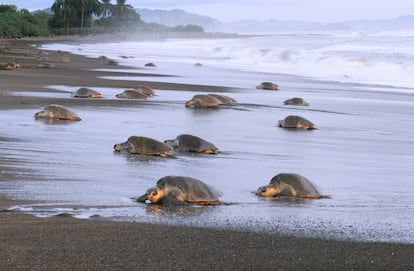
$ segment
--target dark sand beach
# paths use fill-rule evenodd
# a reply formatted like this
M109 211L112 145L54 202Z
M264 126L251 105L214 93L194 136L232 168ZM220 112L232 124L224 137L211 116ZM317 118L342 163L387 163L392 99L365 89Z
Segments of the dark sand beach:
M40 218L7 210L10 206L21 204L21 201L0 196L0 270L197 270L397 270L414 270L414 244L346 241L329 239L292 236L281 234L180 226L134 222L121 222L103 221L98 218L86 219L76 219L64 215L47 218ZM61 52L48 52L47 56L31 45L56 41L48 39L27 40L0 40L0 62L16 62L22 66L14 71L0 70L0 114L8 114L9 110L39 108L47 104L64 102L68 107L74 104L87 106L96 105L97 101L65 99L55 97L10 95L11 92L54 92L46 85L57 85L95 87L113 87L134 88L139 82L133 81L100 79L99 76L110 76L112 72L94 71L90 69L105 67L102 60L70 55L71 63L59 63ZM26 162L4 156L0 148L0 182L20 182L28 178L35 179L39 177L34 169L24 173L19 165ZM151 83L152 88L173 90L226 91L225 87L156 82ZM122 106L130 101L99 100L99 107ZM40 58L44 58L56 65L53 69L36 68ZM19 141L19 134L12 138L3 136L0 130L0 141L10 142ZM76 42L77 38L68 38L67 42ZM125 67L110 67L114 69L128 69Z

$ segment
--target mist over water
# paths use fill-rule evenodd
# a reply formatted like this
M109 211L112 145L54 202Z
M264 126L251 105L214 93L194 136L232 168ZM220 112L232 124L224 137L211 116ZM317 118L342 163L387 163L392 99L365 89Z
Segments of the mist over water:
M83 48L79 53L96 57L103 54L113 57L118 57L117 46L121 47L124 54L143 60L154 61L160 60L175 63L190 63L201 62L206 65L274 74L288 74L311 77L317 79L391 86L407 88L414 88L414 79L411 75L414 71L414 52L412 48L414 41L414 32L406 31L394 32L345 32L323 33L291 33L273 34L224 39L169 39L165 42L153 41L127 41L114 44L100 45L98 49L94 44L85 44L78 46L58 46L62 49L73 50ZM134 59L123 60L127 64L136 64ZM55 48L55 44L48 47ZM405 90L411 92L414 90Z
M105 219L225 228L354 240L414 243L414 210L413 161L414 131L412 89L312 80L302 77L280 75L279 68L292 66L293 74L301 74L304 60L336 51L334 55L343 61L363 55L374 63L384 61L392 66L396 59L385 53L367 56L360 47L352 49L350 39L354 39L354 35L285 35L260 37L242 37L235 39L171 39L164 41L127 41L114 44L48 45L49 49L70 51L94 57L105 55L122 63L137 68L138 73L179 75L175 77L117 77L131 80L144 81L148 80L226 86L231 87L233 92L225 93L241 103L235 107L216 110L192 110L183 106L196 92L175 90L155 90L157 95L148 101L125 107L76 106L72 108L82 117L81 123L51 124L33 119L34 110L12 110L0 116L0 128L3 136L20 135L21 140L10 145L0 140L0 149L12 158L28 160L39 177L5 185L3 192L14 198L42 201L38 205L18 206L14 209L45 216L68 212L81 219L97 215ZM155 184L156 180L167 175L184 175L200 179L222 191L224 204L219 206L184 206L172 207L138 204L133 199ZM177 159L152 158L113 153L113 144L126 141L130 135L143 135L160 140L171 139L184 132L200 136L215 144L222 151L217 155L177 155ZM311 180L323 194L330 195L332 199L294 201L271 201L260 199L253 193L258 187L267 184L273 176L282 172L299 173ZM285 130L276 126L277 121L291 114L301 115L314 122L318 129L313 131L297 131ZM280 85L280 91L272 92L254 89L260 81L274 81ZM300 96L310 103L309 107L283 106L283 100ZM107 99L112 99L122 89L96 88ZM78 87L50 86L63 92L49 95L68 95ZM282 61L279 53L286 50L303 53L295 59L289 54ZM158 67L142 69L146 62L154 62ZM260 69L272 66L272 72L262 73ZM202 67L193 67L194 62L204 63ZM322 66L314 65L314 70L329 68ZM385 42L378 45L386 47L392 45ZM119 56L134 56L126 59Z

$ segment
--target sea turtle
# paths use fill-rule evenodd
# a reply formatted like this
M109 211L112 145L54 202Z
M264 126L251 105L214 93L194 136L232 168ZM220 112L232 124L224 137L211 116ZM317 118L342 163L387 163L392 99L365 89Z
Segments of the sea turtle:
M137 87L136 90L148 96L149 97L154 96L155 94L154 90L151 88L147 86L141 85Z
M186 107L199 108L218 108L222 103L220 100L212 96L205 94L196 94L198 95L194 95L192 99L186 102L185 105Z
M171 140L166 140L163 142L171 146L176 150L182 152L194 152L199 153L216 154L218 153L218 149L216 146L209 142L199 137L192 135L186 134L182 134Z
M308 129L315 129L314 124L308 120L300 116L294 115L290 115L285 118L286 119L280 120L278 122L278 126L284 128L289 128Z
M145 94L139 91L135 90L124 90L122 93L118 94L115 95L116 98L136 99L142 100L146 100L148 96Z
M276 84L271 82L263 82L256 86L257 89L272 90L278 90L279 88L280 87Z
M60 63L71 63L71 61L69 57L64 55L63 54L60 58Z
M143 195L137 198L137 202L145 202L147 199L153 203L161 203L166 202L169 200L187 203L190 203L204 205L215 205L219 204L219 199L222 195L222 193L216 189L195 178L180 176L165 176L157 181L156 186L151 188Z
M158 156L166 157L170 155L173 149L168 145L164 143L151 138L140 136L130 136L127 141L123 143L115 144L113 148L115 152L120 152L124 150L132 154L138 154Z
M13 70L15 69L14 66L9 63L0 63L0 70Z
M21 67L21 65L13 62L8 62L10 63L0 63L0 70L14 70Z
M265 197L278 197L283 196L292 197L314 199L326 198L330 197L321 195L313 184L306 178L298 174L288 173L280 173L272 178L269 184L265 186L259 187L256 193L258 196Z
M59 105L52 104L47 106L41 111L37 112L34 116L36 119L41 118L59 120L63 120L80 121L81 119L76 113L69 109L63 106Z
M151 62L152 63L147 63L143 66L148 67L156 67L156 64L155 64Z
M223 105L232 105L238 102L234 99L228 96L216 94L208 94L208 95L213 97L214 98L215 98L220 101Z
M292 98L291 98L284 101L284 104L287 105L292 105L305 106L309 106L309 103L304 100L304 99L296 97Z
M83 87L81 88L80 88L76 91L72 93L72 97L79 98L102 98L102 95L98 92L92 89Z

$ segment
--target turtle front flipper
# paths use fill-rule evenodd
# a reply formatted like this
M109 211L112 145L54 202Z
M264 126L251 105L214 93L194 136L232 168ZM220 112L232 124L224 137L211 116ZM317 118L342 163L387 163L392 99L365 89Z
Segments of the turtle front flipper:
M144 194L136 199L137 203L138 202L146 203L144 202L148 199L147 194L146 192L145 194Z
M178 201L183 202L187 202L188 200L188 196L183 190L178 187L168 187L168 193L167 193L169 197L173 198Z
M308 199L331 199L331 196L327 195L304 195L302 196L301 197L301 198Z

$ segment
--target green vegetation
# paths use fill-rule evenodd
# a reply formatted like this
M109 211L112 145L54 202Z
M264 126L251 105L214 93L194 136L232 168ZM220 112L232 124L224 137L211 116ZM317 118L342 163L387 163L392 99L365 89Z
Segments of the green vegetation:
M44 36L49 34L48 21L51 15L44 12L40 12L34 15L32 15L29 11L25 9L17 10L17 7L13 5L0 5L0 37L7 38L13 38L27 36Z
M194 25L167 27L163 25L147 23L141 21L140 16L132 6L126 3L126 0L116 0L116 4L112 4L110 0L55 0L51 8L51 14L43 11L32 14L26 9L17 10L17 7L13 5L0 5L0 37L14 38L25 36L45 36L53 34L57 35L66 34L93 34L117 32L135 32L150 31L173 32L201 32L205 31L201 27Z

